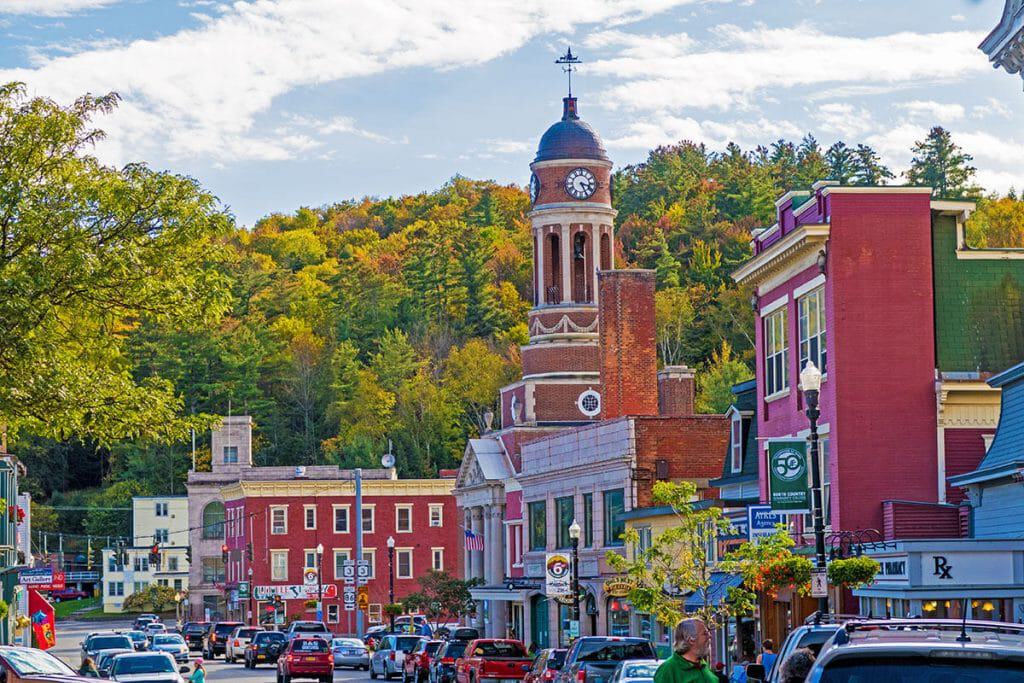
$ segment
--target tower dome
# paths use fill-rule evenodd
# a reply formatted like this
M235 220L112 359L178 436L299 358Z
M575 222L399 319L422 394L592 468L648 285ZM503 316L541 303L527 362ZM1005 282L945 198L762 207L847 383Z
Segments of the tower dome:
M590 159L607 161L608 158L599 135L591 126L579 118L577 108L577 98L567 96L563 101L563 118L548 128L541 138L534 162L562 159Z

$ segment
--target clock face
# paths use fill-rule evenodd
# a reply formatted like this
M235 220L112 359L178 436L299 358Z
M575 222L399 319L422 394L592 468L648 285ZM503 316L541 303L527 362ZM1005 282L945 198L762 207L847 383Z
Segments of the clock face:
M538 198L540 189L540 182L536 174L531 174L529 189L531 202L535 204Z
M595 176L588 170L582 167L572 170L567 176L565 182L565 190L567 194L576 199L581 200L586 199L593 195L597 185Z

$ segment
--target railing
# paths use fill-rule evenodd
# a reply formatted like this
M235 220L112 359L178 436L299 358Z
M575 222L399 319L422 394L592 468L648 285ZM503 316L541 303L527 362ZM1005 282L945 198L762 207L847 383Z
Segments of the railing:
M549 305L558 304L562 302L560 286L550 286L546 288L546 294L545 303Z

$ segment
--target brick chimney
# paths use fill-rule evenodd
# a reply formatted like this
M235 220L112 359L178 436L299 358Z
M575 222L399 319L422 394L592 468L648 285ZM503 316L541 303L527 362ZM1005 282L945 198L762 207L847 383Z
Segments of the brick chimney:
M601 419L612 419L625 415L642 415L653 416L658 414L657 360L656 351L654 304L655 274L654 270L613 270L599 272L599 344L602 403Z
M688 416L694 414L695 392L695 375L694 370L684 365L666 366L657 372L659 408L659 416Z

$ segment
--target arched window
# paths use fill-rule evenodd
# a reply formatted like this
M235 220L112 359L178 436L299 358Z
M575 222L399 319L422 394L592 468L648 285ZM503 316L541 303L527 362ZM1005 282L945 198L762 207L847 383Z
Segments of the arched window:
M208 503L203 510L202 517L202 538L207 539L223 539L225 535L224 523L225 519L225 507L223 503L218 501Z
M562 259L560 238L558 234L552 233L547 238L548 249L546 256L548 260L548 273L546 281L545 303L550 304L558 304L562 302Z
M591 259L590 250L587 234L580 230L574 236L573 240L572 269L573 301L577 303L588 303L593 300L590 295L590 276L591 271L588 266Z
M609 270L612 266L610 236L606 233L602 233L600 240L600 270Z

